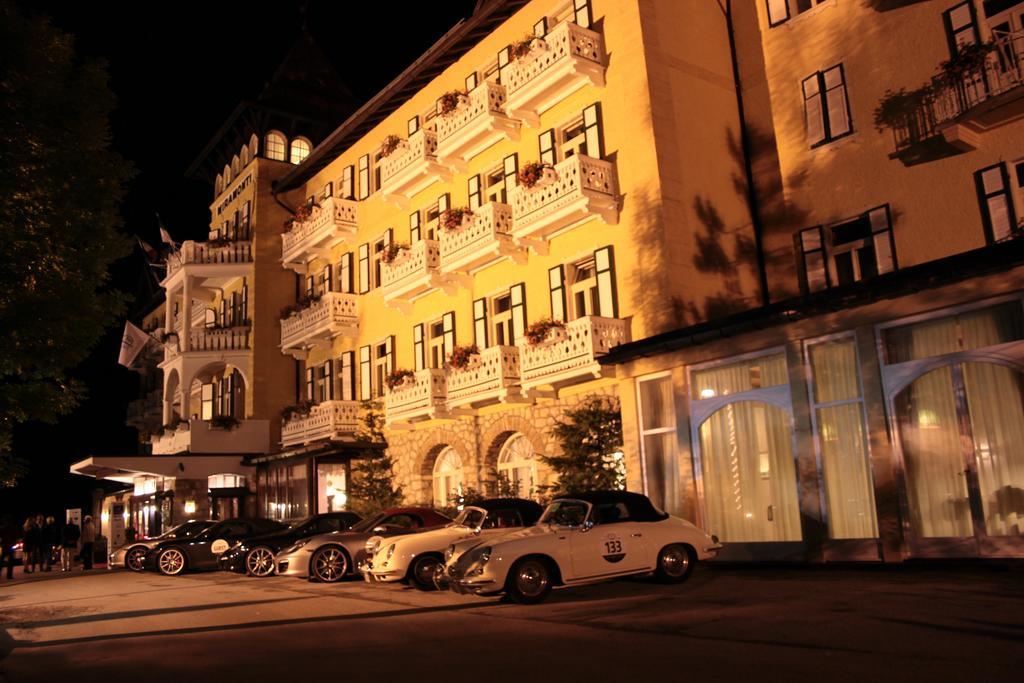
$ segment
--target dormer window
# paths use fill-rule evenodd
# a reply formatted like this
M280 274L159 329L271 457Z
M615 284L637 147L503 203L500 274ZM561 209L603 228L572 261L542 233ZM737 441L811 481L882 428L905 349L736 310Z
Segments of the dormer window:
M266 135L264 154L266 158L277 161L285 161L287 157L287 142L285 136L281 133L277 131L272 131Z
M301 163L309 156L312 147L310 142L306 138L299 137L292 140L290 148L290 162L297 165Z

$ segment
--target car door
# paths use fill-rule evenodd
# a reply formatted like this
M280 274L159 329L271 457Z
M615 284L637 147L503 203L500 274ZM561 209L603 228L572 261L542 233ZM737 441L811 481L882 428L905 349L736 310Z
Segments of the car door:
M628 512L622 503L594 506L591 520L592 526L585 525L569 530L572 558L573 580L583 580L639 571L651 568L641 524L630 520Z
M193 568L203 568L216 567L219 556L239 541L252 534L252 525L246 522L227 522L219 529L209 542L195 545L191 559Z

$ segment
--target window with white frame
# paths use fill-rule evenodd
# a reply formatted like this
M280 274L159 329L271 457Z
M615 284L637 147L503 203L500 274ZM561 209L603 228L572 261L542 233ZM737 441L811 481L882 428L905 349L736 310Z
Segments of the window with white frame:
M527 437L521 434L513 434L504 444L499 453L497 464L498 475L506 480L515 490L518 497L529 498L536 493L537 483L537 464L533 446Z
M593 255L564 266L557 266L549 270L549 283L552 317L561 320L573 320L589 316L617 317L617 300L614 271L613 248L609 246L596 250Z
M373 346L373 358L372 362L373 380L372 392L374 396L380 396L384 394L385 380L388 374L394 369L393 350L393 337L390 337L385 340Z
M310 142L306 138L298 137L292 140L290 147L290 162L297 165L301 163L309 156L312 147Z
M435 507L448 507L456 505L463 489L463 467L462 458L456 450L450 447L445 447L438 455L433 468L433 494Z
M769 24L772 28L785 22L792 17L807 11L827 2L829 0L766 0Z
M677 439L672 378L668 372L637 379L637 399L644 491L657 507L678 516L683 512L680 491L680 475L677 457Z
M991 244L1011 238L1020 232L1011 190L1011 180L1005 162L1001 162L975 172L975 182L986 241ZM1014 162L1014 177L1013 181L1018 197L1024 197L1024 161Z
M269 159L279 161L285 161L287 157L287 142L285 136L281 133L277 131L271 131L266 136L264 148L264 155Z
M852 133L852 127L843 64L838 64L826 70L814 73L802 81L807 139L811 147L817 147Z
M800 249L805 289L810 292L820 291L829 287L847 285L897 270L897 265L889 205L883 205L869 210L853 218L826 226L818 226L802 230L799 235L798 244Z
M506 203L504 175L503 168L499 166L485 173L483 177L484 185L484 189L485 203Z

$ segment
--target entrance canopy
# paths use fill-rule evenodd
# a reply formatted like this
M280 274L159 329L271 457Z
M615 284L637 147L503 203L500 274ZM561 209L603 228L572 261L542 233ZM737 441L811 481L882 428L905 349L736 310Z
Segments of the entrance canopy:
M72 464L70 468L70 473L131 484L138 476L173 477L192 479L207 479L210 475L226 474L251 475L253 468L244 464L239 456L222 456L218 455L200 456L177 454L178 455L116 456L94 456Z

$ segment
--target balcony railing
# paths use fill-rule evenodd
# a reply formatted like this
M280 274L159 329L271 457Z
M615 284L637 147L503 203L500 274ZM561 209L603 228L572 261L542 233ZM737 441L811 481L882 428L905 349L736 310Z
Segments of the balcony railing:
M523 343L520 364L522 390L527 392L538 387L551 386L555 387L601 377L601 368L598 359L614 347L630 340L628 320L589 316L566 323L565 328L552 339L534 346Z
M510 206L506 204L491 202L474 210L471 218L467 220L465 225L456 230L442 230L440 238L440 268L443 273L468 272L506 256L517 258L521 251L515 244L510 233L512 228L512 211Z
M175 428L166 430L152 439L152 451L154 455L173 454L188 451L195 454L231 454L268 453L270 448L270 432L268 420L242 419L231 429L217 428L209 421L194 419Z
M454 111L436 117L437 144L436 155L447 163L463 164L484 150L503 139L518 140L520 122L506 115L504 108L506 93L504 86L487 80L469 92L465 100Z
M222 352L226 351L239 352L245 352L251 350L251 329L247 326L224 328L193 328L189 330L189 352ZM179 355L179 350L184 350L183 341L179 338L178 344L170 343L165 345L167 359Z
M897 154L941 137L959 151L965 151L977 148L980 143L978 134L1024 116L1024 46L1024 30L1010 33L1000 32L993 34L994 50L980 67L969 70L958 78L935 78L929 86L905 95L901 112L895 115L892 126Z
M250 241L236 241L220 244L189 241L184 242L178 251L170 254L167 258L167 277L171 276L186 265L250 264L253 262L252 245Z
M332 339L338 336L355 336L358 331L358 295L349 293L328 292L306 308L281 320L281 346L283 351L299 358L304 358L308 350L319 345L329 344Z
M434 130L420 129L411 135L404 145L396 149L383 160L381 171L381 191L384 196L404 206L413 195L438 181L447 181L451 179L451 171L437 160L437 136Z
M555 165L553 175L530 188L519 186L512 189L510 200L513 218L513 236L521 243L533 247L565 228L593 216L598 216L607 224L618 223L618 204L614 166L611 162L576 154Z
M129 402L126 413L126 424L130 427L143 431L152 431L160 426L162 418L162 393L160 389L155 389L141 398Z
M446 377L444 369L424 369L414 373L414 377L402 385L387 391L385 398L385 419L388 424L417 421L447 416L446 385Z
M520 365L520 348L515 346L501 345L483 349L475 361L463 369L450 369L447 380L448 404L451 409L468 406L475 407L490 403L514 400L519 399Z
M409 300L441 285L439 243L435 240L424 239L412 244L409 249L405 250L390 263L382 263L381 268L383 296L386 303L401 303Z
M330 196L324 200L319 207L313 207L310 217L305 221L294 223L291 229L282 235L282 260L285 265L301 272L305 272L306 263L315 258L328 255L332 247L355 235L357 228L357 202Z
M330 400L320 403L312 407L307 415L294 417L282 424L282 446L287 447L300 445L315 441L324 440L345 441L354 440L360 424L360 403L355 401Z
M507 68L503 77L507 90L506 114L524 119L533 127L539 123L539 115L572 93L589 83L599 87L603 86L606 58L601 34L569 22L562 22L554 27L543 39L536 39L528 55L514 60Z

